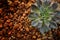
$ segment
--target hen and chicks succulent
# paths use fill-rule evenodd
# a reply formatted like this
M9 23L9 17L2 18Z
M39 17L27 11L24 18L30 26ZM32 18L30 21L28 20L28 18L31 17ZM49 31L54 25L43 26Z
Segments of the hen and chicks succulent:
M31 10L31 12L28 17L31 21L31 25L34 27L38 28L38 29L41 33L42 34L43 34L51 30L52 29L56 29L57 27L57 22L60 22L59 19L56 19L57 17L60 13L59 11L59 13L55 10L57 7L58 6L57 3L53 3L53 4L49 1L51 0L40 1L42 0L36 0L36 2L32 5Z

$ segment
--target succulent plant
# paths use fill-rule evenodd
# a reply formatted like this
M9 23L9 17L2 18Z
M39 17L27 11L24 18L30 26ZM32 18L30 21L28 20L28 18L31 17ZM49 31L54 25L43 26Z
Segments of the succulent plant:
M56 23L60 24L60 11L57 11L56 14L53 19Z
M52 19L55 18L56 13L55 10L57 7L57 3L51 4L51 2L46 0L47 1L42 2L41 0L36 0L36 3L33 4L31 8L31 12L28 17L31 21L31 25L34 27L38 28L41 33L42 34L43 34L49 31L49 30L57 28L57 23ZM55 8L54 6L55 4Z

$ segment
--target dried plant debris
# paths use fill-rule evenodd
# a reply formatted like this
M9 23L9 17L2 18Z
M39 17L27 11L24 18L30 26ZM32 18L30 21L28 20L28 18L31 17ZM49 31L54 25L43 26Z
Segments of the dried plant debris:
M31 7L31 12L29 16L28 16L31 21L31 25L37 28L38 28L39 31L43 34L46 32L50 31L52 29L56 29L57 28L57 24L59 21L60 22L59 18L60 20L59 15L60 17L59 13L60 14L59 12L56 12L56 8L58 7L58 3L54 3L52 4L50 0L44 0L46 1L40 0L36 0L36 1ZM57 17L58 15L58 19ZM55 21L54 22L54 20L55 20ZM58 22L57 22L57 21L58 21Z

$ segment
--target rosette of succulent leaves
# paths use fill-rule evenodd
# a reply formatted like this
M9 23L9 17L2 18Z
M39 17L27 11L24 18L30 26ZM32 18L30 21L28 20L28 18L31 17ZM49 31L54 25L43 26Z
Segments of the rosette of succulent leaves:
M56 4L58 3L53 3L53 4L49 1L45 0L43 3L41 0L36 0L36 1L31 7L31 12L28 17L31 21L31 25L34 27L38 28L38 30L39 30L41 34L43 34L51 30L52 29L58 28L57 27L57 22L56 21L60 22L59 21L59 18L56 17L56 15L60 16L59 13L60 15L60 11L58 14L55 9L56 9L58 5ZM56 18L57 18L57 19L56 20Z

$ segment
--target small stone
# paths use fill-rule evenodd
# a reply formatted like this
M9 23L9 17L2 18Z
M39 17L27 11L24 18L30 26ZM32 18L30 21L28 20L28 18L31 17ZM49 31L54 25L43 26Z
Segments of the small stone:
M23 31L22 27L20 30L21 31Z
M24 28L27 30L25 31L29 31L29 28L28 27Z
M14 27L14 29L17 29L19 26L19 24L15 24Z
M34 40L36 37L37 36L33 36Z
M0 24L0 28L2 28L2 24Z
M28 2L26 6L27 8L31 6L33 4L30 2Z
M5 38L3 36L1 40L5 40Z
M36 39L39 40L41 40L41 38Z
M14 24L11 22L10 21L9 26L12 26Z
M14 39L16 38L14 36L10 36Z
M26 39L26 36L22 37L25 39Z
M13 15L11 14L10 13L9 18L13 18Z
M9 31L8 34L10 35L12 31Z
M22 6L24 3L25 2L22 2Z
M2 9L0 9L0 13L2 13Z
M12 1L8 1L9 5L13 4L12 3Z
M26 14L23 14L23 16L26 16Z
M17 37L19 38L20 37L20 33L17 33Z
M9 23L10 21L10 19L9 19L5 22Z
M4 16L5 19L8 19L8 16Z

